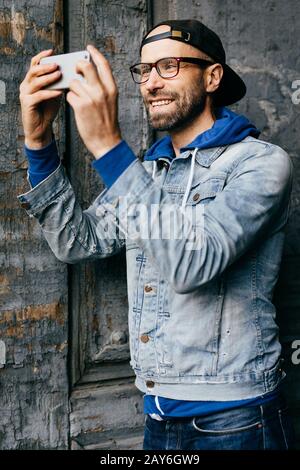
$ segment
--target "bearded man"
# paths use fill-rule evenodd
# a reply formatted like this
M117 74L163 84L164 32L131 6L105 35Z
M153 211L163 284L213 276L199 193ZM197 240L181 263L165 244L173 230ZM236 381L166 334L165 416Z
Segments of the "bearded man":
M152 128L169 133L153 144L141 162L122 137L118 121L117 104L118 90L108 62L96 48L87 46L94 63L78 62L77 71L85 77L85 83L74 80L66 97L75 114L76 123L82 140L95 159L92 164L107 186L87 210L81 210L58 154L52 131L52 123L59 107L57 100L62 92L44 88L61 76L55 65L40 65L39 60L53 52L45 50L33 58L30 69L20 87L20 96L25 137L25 151L29 161L28 179L31 189L17 198L29 215L37 219L50 246L57 258L66 263L111 256L125 247L127 254L130 349L132 366L136 375L136 386L144 393L145 428L144 449L236 449L286 449L293 445L292 429L281 387L284 376L280 356L281 351L272 296L279 271L291 188L292 170L288 156L280 147L258 139L259 131L246 117L237 114L225 107L240 100L247 90L244 81L227 65L224 48L218 35L197 20L174 20L163 22L151 29L142 40L139 61L130 68L133 79L139 85Z

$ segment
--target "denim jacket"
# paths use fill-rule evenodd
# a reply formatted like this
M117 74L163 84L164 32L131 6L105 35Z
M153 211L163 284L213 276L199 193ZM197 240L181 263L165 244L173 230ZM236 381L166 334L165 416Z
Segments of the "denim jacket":
M278 277L284 239L292 180L292 167L289 157L280 147L249 136L238 143L202 150L185 151L165 166L163 161L133 161L110 188L105 188L88 209L82 210L76 199L71 185L62 164L42 182L27 192L17 196L22 206L30 216L36 218L50 247L57 258L63 262L74 263L88 259L106 258L126 248L131 365L136 375L136 386L145 393L183 400L235 400L257 397L275 389L285 375L281 367L281 353L272 295Z

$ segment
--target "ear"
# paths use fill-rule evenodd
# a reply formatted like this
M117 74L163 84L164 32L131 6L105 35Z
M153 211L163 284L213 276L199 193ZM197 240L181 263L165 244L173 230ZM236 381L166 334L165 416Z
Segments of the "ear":
M221 64L217 63L208 67L205 71L205 78L206 90L208 93L212 93L216 91L219 86L220 83L223 76L223 68Z

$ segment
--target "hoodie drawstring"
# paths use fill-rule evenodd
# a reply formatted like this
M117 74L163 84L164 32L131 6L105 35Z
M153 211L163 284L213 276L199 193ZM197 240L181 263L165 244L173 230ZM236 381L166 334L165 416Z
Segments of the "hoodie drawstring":
M157 163L154 159L153 162L153 168L152 175L152 179L154 179L156 173L157 167Z
M182 210L185 206L186 205L189 194L192 184L194 174L195 160L196 154L198 150L198 148L195 148L192 155L191 162L190 171L186 189L184 194L181 206L181 208Z
M190 171L186 189L183 198L181 206L182 210L185 207L189 194L192 184L194 174L195 160L196 154L199 148L195 148L192 155L191 162ZM154 159L153 162L152 179L154 179L156 173L157 167L157 163Z

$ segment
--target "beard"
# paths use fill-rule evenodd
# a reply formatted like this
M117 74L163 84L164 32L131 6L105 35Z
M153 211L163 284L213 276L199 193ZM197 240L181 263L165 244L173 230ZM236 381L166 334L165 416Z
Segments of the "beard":
M144 101L146 108L150 125L154 129L158 131L173 131L185 128L197 117L202 113L205 107L207 94L204 87L203 77L202 76L199 83L199 79L190 84L190 88L180 93L174 92L167 93L162 91L162 96L173 100L171 104L174 103L177 105L175 110L165 111L162 113L151 114L150 109L152 105L147 101L152 98L160 99L160 92L149 95L146 102L144 97Z

